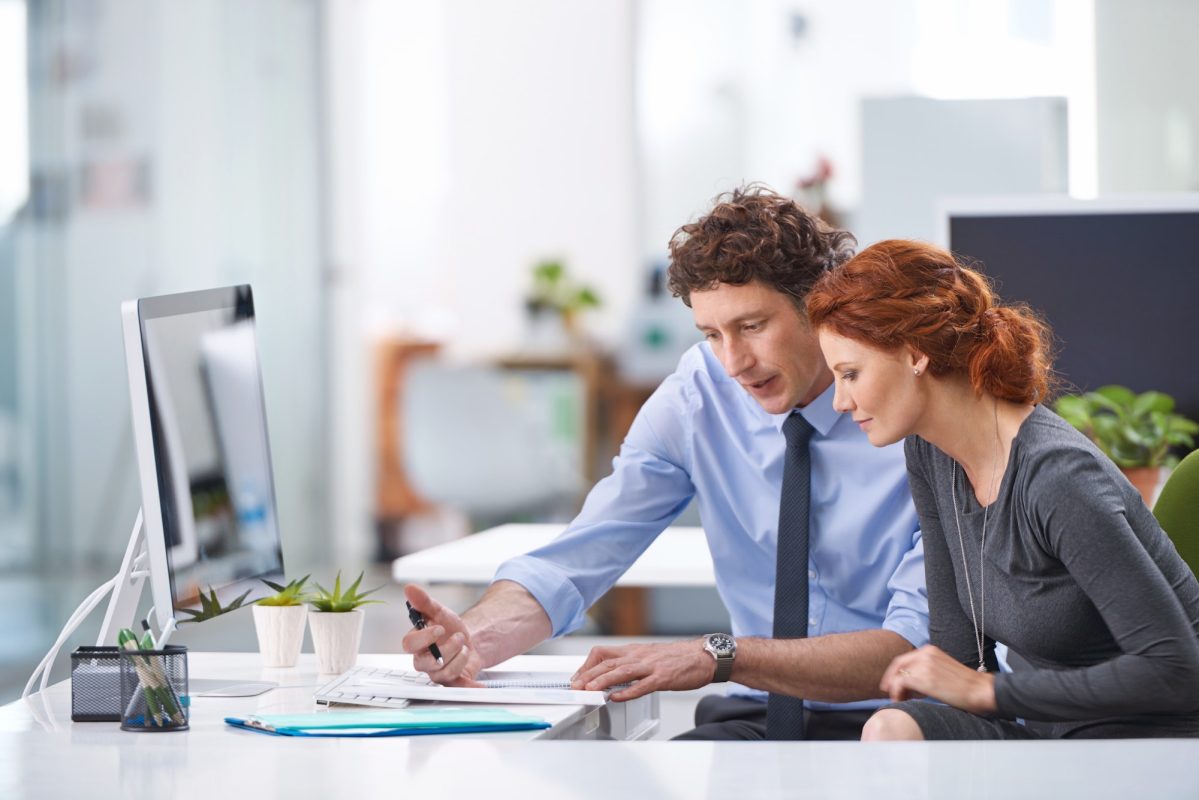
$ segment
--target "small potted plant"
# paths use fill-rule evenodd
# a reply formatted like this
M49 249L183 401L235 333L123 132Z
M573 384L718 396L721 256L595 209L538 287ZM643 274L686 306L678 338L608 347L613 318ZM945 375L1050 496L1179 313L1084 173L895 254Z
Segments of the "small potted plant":
M275 593L257 600L252 607L257 636L264 667L293 667L296 663L301 650L308 609L304 602L308 599L304 589L309 575L283 585L263 580Z
M356 664L365 614L359 606L383 601L363 599L381 587L362 592L358 591L364 572L342 592L339 570L332 591L316 583L317 591L307 599L313 610L309 615L309 623L320 674L335 674L343 672Z
M1179 460L1173 450L1179 447L1193 448L1199 424L1175 412L1175 400L1170 396L1160 392L1150 391L1138 394L1123 386L1111 385L1079 395L1062 396L1055 404L1055 409L1067 421L1086 435L1118 465L1144 498L1146 505L1152 506L1154 493L1161 479L1162 468L1171 468Z
M529 344L536 349L544 350L565 349L576 343L580 335L577 325L577 319L580 312L586 309L600 307L601 301L595 291L572 280L564 263L557 260L548 260L537 263L532 270L532 285L525 303L531 327L532 340Z

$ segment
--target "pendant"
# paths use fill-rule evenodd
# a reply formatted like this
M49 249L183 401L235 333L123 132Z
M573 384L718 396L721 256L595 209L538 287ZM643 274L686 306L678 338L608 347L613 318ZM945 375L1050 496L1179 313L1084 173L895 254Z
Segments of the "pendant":
M985 673L988 671L985 665L985 663L980 663L978 667L977 668L977 672L981 673Z

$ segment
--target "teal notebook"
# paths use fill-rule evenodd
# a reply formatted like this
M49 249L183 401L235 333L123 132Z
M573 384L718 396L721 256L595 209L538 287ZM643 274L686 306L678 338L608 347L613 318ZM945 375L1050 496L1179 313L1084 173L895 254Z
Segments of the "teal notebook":
M417 708L411 709L349 712L342 711L284 715L260 715L243 718L226 717L225 722L231 726L272 735L306 737L373 737L532 730L550 728L550 724L542 718L519 715L505 709L487 708Z

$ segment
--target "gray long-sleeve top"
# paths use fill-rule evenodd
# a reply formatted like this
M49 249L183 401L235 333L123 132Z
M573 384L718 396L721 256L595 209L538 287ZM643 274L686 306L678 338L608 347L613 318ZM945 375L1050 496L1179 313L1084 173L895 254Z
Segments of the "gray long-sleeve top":
M996 677L995 694L1000 717L1048 721L1072 721L1124 716L1199 714L1199 583L1137 493L1111 461L1088 440L1050 410L1037 405L1015 437L996 500L986 512L984 656L994 670L994 642L1002 642L1031 665ZM923 528L932 643L972 668L978 665L978 651L971 616L951 489L954 462L941 450L913 435L905 443L912 495ZM956 470L958 512L976 615L980 610L980 552L984 512L961 468Z

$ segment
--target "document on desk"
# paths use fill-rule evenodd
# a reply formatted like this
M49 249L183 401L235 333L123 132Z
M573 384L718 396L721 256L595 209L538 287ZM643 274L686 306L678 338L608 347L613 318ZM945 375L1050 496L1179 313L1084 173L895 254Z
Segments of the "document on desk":
M550 725L545 719L519 715L505 709L482 708L474 709L424 707L413 709L354 712L323 712L303 714L259 715L244 718L226 717L225 722L231 726L271 735L305 737L377 737L549 729Z
M407 700L471 703L564 705L603 705L607 700L607 692L569 689L571 675L564 673L528 672L490 670L479 673L479 682L485 685L481 688L448 687L432 682L424 672L359 666L352 669L317 690L316 701L392 707L402 707Z

